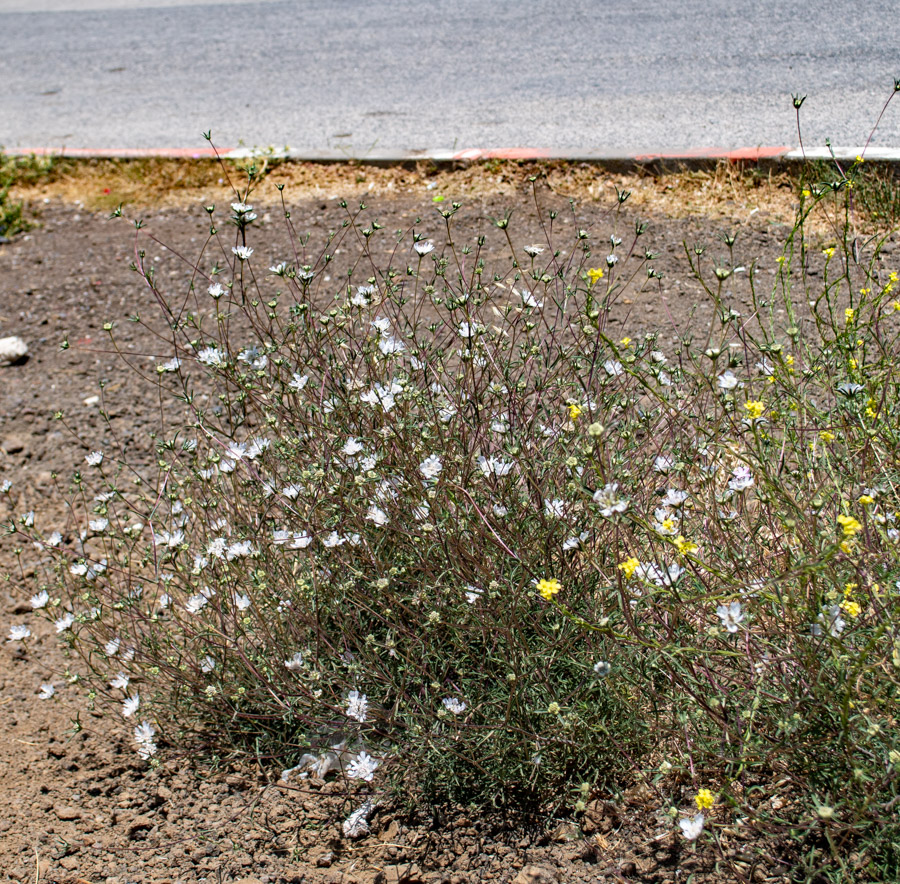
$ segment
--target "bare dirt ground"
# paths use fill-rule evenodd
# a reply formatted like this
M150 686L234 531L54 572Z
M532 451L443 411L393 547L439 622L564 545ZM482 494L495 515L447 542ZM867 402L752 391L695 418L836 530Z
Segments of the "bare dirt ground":
M78 884L149 882L413 882L694 881L788 881L782 847L775 843L744 844L726 828L721 835L724 863L707 846L693 847L676 836L651 787L636 779L616 795L600 796L579 823L553 822L541 833L459 811L446 817L384 809L372 818L372 835L355 843L342 838L340 825L350 809L335 784L308 779L299 789L278 785L279 769L244 765L213 766L190 753L169 750L156 772L137 759L125 728L85 711L79 687L65 684L66 662L51 632L28 618L36 635L27 645L0 645L0 875L10 880ZM143 240L159 279L177 289L186 285L190 272L176 254L195 255L208 231L207 201L226 205L230 196L216 172L176 187L172 178L147 172L144 190L112 163L21 188L40 225L0 249L0 335L20 334L31 348L27 362L0 369L0 476L14 485L0 512L4 520L31 509L48 534L64 515L55 472L63 484L89 450L119 443L138 452L159 420L159 405L150 388L108 348L103 322L117 322L119 344L136 365L149 369L159 345L127 316L154 311L150 294L129 265L134 258L134 230L121 220L108 220L109 207L141 195L144 208L130 208L168 248ZM763 281L773 269L787 232L793 195L776 180L762 178L758 187L715 174L665 180L605 176L587 169L551 169L540 190L545 209L559 208L563 235L581 226L607 237L613 231L607 210L615 183L635 190L625 230L637 213L651 223L642 245L660 254L652 264L664 275L659 286L625 296L616 315L624 336L663 326L675 336L690 323L706 322L711 314L690 274L682 243L704 242L717 257L728 255L720 235L737 231L736 262L758 260ZM294 225L320 241L346 217L336 197L365 201L388 230L411 227L440 242L443 223L434 210L434 195L464 203L456 222L460 240L489 233L488 251L505 247L489 221L514 210L510 231L520 246L542 238L525 168L436 172L336 168L315 170L274 168L257 198L260 220L255 242L260 269L290 256L273 184L283 182ZM0 625L4 633L30 611L29 567L21 569L11 542L1 546L4 581L0 587ZM80 443L51 418L59 410L81 437ZM37 698L42 682L58 686L52 700ZM99 416L101 386L111 431Z

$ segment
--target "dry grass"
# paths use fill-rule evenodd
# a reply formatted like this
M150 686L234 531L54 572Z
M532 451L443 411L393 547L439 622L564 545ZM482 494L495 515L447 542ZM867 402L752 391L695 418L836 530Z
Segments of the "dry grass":
M420 163L414 166L379 167L354 164L319 164L275 161L266 166L264 179L253 195L259 205L275 203L280 198L275 185L283 184L290 201L311 198L418 195L429 200L441 195L448 199L519 193L533 175L543 176L554 192L582 203L600 201L607 203L615 197L615 188L632 191L630 206L647 213L673 217L702 216L745 223L758 213L772 222L786 222L792 219L796 204L796 181L786 172L723 164L709 170L667 171L643 169L623 173L587 163L490 161L455 167ZM47 200L79 205L90 210L111 210L121 203L138 207L171 207L221 202L231 197L225 174L241 179L240 164L229 162L223 166L211 160L142 160L57 160L41 175L29 175L14 186L12 196L31 204Z

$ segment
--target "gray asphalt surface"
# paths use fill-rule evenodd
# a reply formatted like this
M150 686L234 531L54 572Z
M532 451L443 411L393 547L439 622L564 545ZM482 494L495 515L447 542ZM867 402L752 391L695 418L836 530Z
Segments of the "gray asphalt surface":
M215 142L226 147L284 145L303 150L344 150L350 155L409 149L528 146L619 151L676 150L704 146L796 145L797 138L790 92L808 94L802 113L805 144L863 144L900 71L900 16L893 1L790 3L778 0L735 3L731 0L555 0L390 0L266 0L0 0L0 144L8 147L203 147L202 131L212 129ZM889 107L872 144L900 148L900 95Z

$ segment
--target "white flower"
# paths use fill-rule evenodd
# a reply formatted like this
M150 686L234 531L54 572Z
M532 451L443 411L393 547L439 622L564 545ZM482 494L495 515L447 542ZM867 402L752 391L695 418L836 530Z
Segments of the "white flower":
M127 718L134 714L138 709L140 705L140 696L136 693L123 701L122 716Z
M441 458L436 454L431 454L419 466L419 470L423 477L427 481L436 480L441 472L443 467Z
M287 670L294 672L299 671L303 665L303 657L302 653L298 651L293 654L291 658L284 660L284 665Z
M54 625L57 633L61 633L71 628L75 621L75 617L71 613L67 613L55 621Z
M374 776L375 771L380 763L364 751L360 751L357 757L348 764L346 771L349 778L354 779L361 779L367 782L371 782Z
M292 374L292 379L287 386L300 392L305 387L309 379L309 375L302 375L296 372Z
M253 211L253 206L242 202L235 202L231 203L231 207L235 214L241 215L249 213Z
M689 496L688 493L682 490L669 488L660 502L662 507L670 507L677 508L682 506Z
M273 542L277 545L285 545L291 537L291 532L281 529L273 531Z
M523 306L532 308L538 310L543 307L543 301L537 301L533 294L527 290L520 292L513 290L513 293L518 295L522 299Z
M221 368L226 366L227 362L225 355L218 349L214 347L207 347L197 352L197 360L201 363L210 367L216 367Z
M107 642L104 646L104 652L107 657L115 656L119 651L121 644L121 640L119 637L115 637Z
M668 455L660 455L655 458L653 467L656 472L667 473L675 466L675 459Z
M231 561L237 558L250 556L255 552L249 539L229 545L225 552L227 561Z
M233 600L235 608L239 611L247 610L251 604L251 600L248 595L236 593Z
M35 610L43 608L49 603L49 593L45 590L43 590L31 597L30 602L32 609Z
M208 290L208 294L213 298L217 300L224 294L225 294L226 290L220 283L216 282L209 286Z
M467 585L465 588L466 601L470 604L474 604L483 594L484 590L473 585Z
M204 657L200 667L202 673L209 673L215 670L216 666L216 661L210 656L208 655Z
M336 531L332 531L330 534L322 538L322 542L325 547L330 548L337 547L346 542L346 538L340 536Z
M551 518L556 518L560 519L564 517L565 507L564 501L560 499L544 499L544 509L545 515Z
M29 511L22 516L21 519L22 524L26 527L33 527L34 523L34 518L35 516L34 511Z
M275 275L283 277L288 269L288 263L283 261L269 267L270 272L274 273Z
M603 367L607 374L611 377L616 377L622 375L624 372L624 368L620 361L614 360L605 360Z
M774 373L774 366L767 358L763 358L761 362L757 362L756 365L757 370L764 376L772 376Z
M840 636L846 626L846 622L841 616L841 608L839 604L835 604L823 610L819 615L818 619L819 623L813 624L812 633L815 635L821 635L822 630L820 624L824 625L831 637L836 638Z
M225 538L220 537L215 539L209 543L206 549L207 555L222 559L226 551L227 542Z
M372 406L380 404L384 412L388 412L393 408L396 403L395 396L403 391L403 386L393 380L389 388L377 383L375 384L373 389L360 395L360 400Z
M370 521L371 521L377 526L381 527L388 523L389 519L388 515L381 508L374 504L372 504L368 510L365 518Z
M512 469L515 463L511 462L506 462L494 457L486 458L480 455L477 460L478 465L485 476L491 476L502 477L507 475Z
M231 250L233 254L237 256L240 261L246 261L253 253L253 248L244 245L233 247Z
M283 496L287 497L289 499L293 500L297 498L303 487L299 484L293 484L283 488L281 492Z
M346 713L347 717L363 723L367 720L368 702L367 696L354 690L348 693L348 697Z
M181 360L176 357L170 360L158 364L157 369L158 373L173 373L178 371L181 365Z
M352 457L358 454L364 450L363 445L358 442L355 438L351 436L340 451L347 456Z
M730 490L737 492L742 492L751 487L754 483L754 478L750 469L748 466L741 466L734 470L732 479L728 483Z
M39 699L44 700L52 698L55 694L55 686L51 683L43 683L38 695Z
M544 251L544 248L538 245L528 245L523 248L523 250L528 256L533 258L536 257Z
M651 582L660 587L669 587L674 586L684 573L684 569L675 562L666 567L660 567L653 564L648 565L642 564L634 571L638 578L646 582Z
M728 605L719 605L715 611L721 620L723 625L729 633L734 633L738 631L739 625L744 618L741 603L737 601L733 601Z
M59 545L62 541L62 537L61 532L55 531L47 538L45 542L47 546L54 547Z
M455 715L461 714L467 708L465 702L455 697L447 697L442 700L442 704L446 710Z
M580 534L566 539L562 545L562 549L564 552L579 548L590 535L590 531L585 531Z
M99 466L102 462L104 457L103 452L98 450L99 451L93 451L85 457L85 462L90 466Z
M295 549L305 549L312 543L312 537L305 532L297 532L292 534L292 540L291 538L290 548Z
M717 382L719 388L723 391L729 391L737 388L742 385L738 378L734 374L731 370L727 370L718 377Z
M679 820L679 825L686 840L691 841L695 841L700 835L703 830L705 820L704 815L701 813L689 818L683 818Z
M426 240L413 243L413 248L420 257L423 257L433 251L435 245L431 242Z
M383 355L387 356L396 354L402 352L406 349L405 344L400 340L390 335L385 335L379 341L378 346Z
M594 492L593 498L594 502L599 505L601 517L610 518L616 513L622 513L628 508L628 501L618 495L618 483L610 483Z
M205 607L208 602L208 598L204 595L199 593L190 597L185 604L185 609L192 614L197 614Z
M109 521L105 518L97 518L99 519L89 520L89 526L90 530L96 533L101 533L105 531L109 524Z
M110 680L109 684L111 688L116 689L127 690L130 679L128 675L120 671L114 678Z
M611 252L606 258L606 262L609 267L611 267L618 263L618 256Z
M458 329L458 334L464 338L470 338L476 336L479 332L478 324L465 321L461 323Z

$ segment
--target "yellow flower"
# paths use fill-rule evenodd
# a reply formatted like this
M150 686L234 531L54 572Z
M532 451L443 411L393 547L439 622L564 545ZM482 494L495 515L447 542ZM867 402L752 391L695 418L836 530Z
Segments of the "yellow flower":
M679 554L686 555L697 551L699 547L695 543L688 541L680 534L674 541Z
M900 311L900 301L894 301L892 304L893 309L896 311Z
M802 189L802 196L805 197L809 197L811 194L810 190L806 189Z
M849 367L855 371L858 367L858 363L856 359L852 357L848 360Z
M574 403L568 405L569 416L573 423L576 421L582 412L582 410L580 406Z
M777 256L776 261L779 265L783 265L786 261L786 257L782 255L782 256Z
M559 593L561 589L561 585L556 578L546 579L542 578L537 582L536 587L540 595L547 601L551 600L553 596Z
M839 608L852 618L857 618L860 614L862 609L859 603L853 600L844 600L841 604Z
M785 361L788 366L790 366L794 365L794 357L789 354L785 357Z
M626 347L630 345L632 339L629 337L625 337L620 340L620 345Z
M837 520L842 528L844 536L851 539L862 530L863 527L861 523L853 517L841 514L837 516Z
M762 414L765 407L763 402L759 400L749 400L744 403L744 407L750 419L758 419Z
M699 790L694 800L699 811L706 811L711 809L715 802L715 797L709 789L704 788Z
M631 557L617 565L618 569L622 571L627 579L631 578L641 563L635 557Z
M587 274L589 280L589 284L592 286L600 279L605 275L603 269L598 267L599 268L592 268L588 269Z
M845 320L846 324L851 324L854 320L855 313L853 308L845 308Z
M823 250L823 254L824 254L826 258L830 259L834 255L835 251L835 247L830 247Z
M857 155L856 158L856 162L860 164L864 162L865 161L863 156L861 155Z

